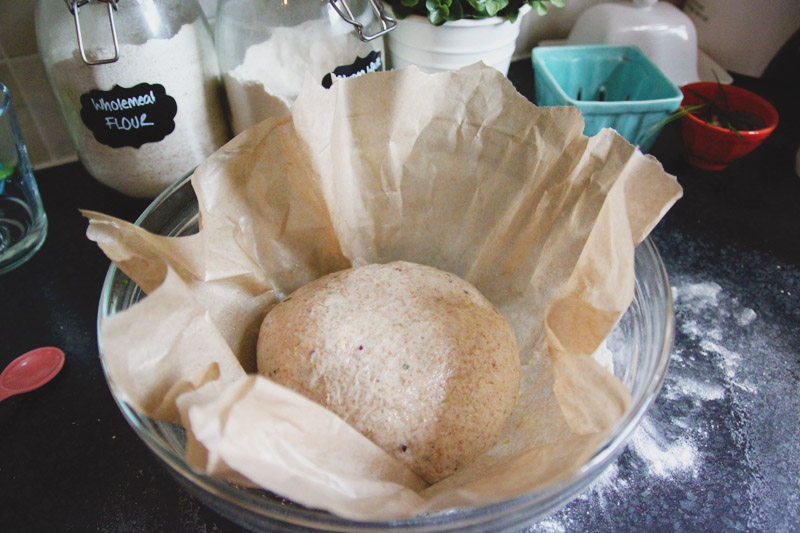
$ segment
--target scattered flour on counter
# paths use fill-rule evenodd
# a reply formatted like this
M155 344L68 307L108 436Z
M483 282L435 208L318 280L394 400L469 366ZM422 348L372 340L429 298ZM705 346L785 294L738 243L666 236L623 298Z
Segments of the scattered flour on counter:
M733 286L730 293L712 281L677 277L673 291L677 342L660 396L631 438L626 452L593 482L574 502L526 530L532 533L553 533L604 529L616 521L611 517L623 507L626 519L637 517L638 506L655 499L666 513L673 503L697 513L721 498L732 505L744 506L748 516L746 528L754 530L772 530L764 524L775 524L775 517L784 517L781 523L792 524L796 513L796 480L789 477L797 471L796 448L796 431L800 401L795 393L796 333L783 331L744 304L759 288ZM719 486L707 491L703 479L719 480ZM765 300L764 307L768 314L772 302ZM721 463L710 457L726 457Z
M650 474L663 478L669 478L680 472L687 472L697 475L697 468L699 452L697 443L691 434L686 432L683 438L671 439L661 432L656 423L649 418L645 418L632 437L630 445L633 451L646 462Z
M675 305L677 327L698 350L682 348L673 350L671 365L661 392L663 408L655 407L632 435L629 448L646 466L649 475L667 479L680 475L698 476L703 465L702 449L709 432L709 421L705 416L705 403L725 400L731 389L755 393L758 389L740 369L743 357L735 348L727 345L726 338L733 339L742 337L742 328L752 327L757 318L756 313L723 293L719 284L713 282L684 283L671 288ZM606 472L613 477L602 475L591 488L592 496L602 501L603 491L625 489L625 482L613 478L614 470L610 469ZM677 413L665 420L661 413L668 411ZM707 372L709 365L718 372ZM670 409L679 404L680 408Z
M718 284L710 282L680 284L672 289L676 312L676 328L689 339L689 347L674 348L671 363L659 400L632 435L628 447L630 461L623 467L619 461L614 462L576 499L591 508L607 512L625 500L626 491L642 491L642 483L651 488L655 481L671 484L700 477L705 466L704 449L709 436L716 429L707 414L708 402L726 401L730 390L753 392L757 389L739 370L743 356L726 343L726 337L741 337L742 328L752 327L757 318L756 313L724 294ZM583 529L582 518L561 511L532 527L531 532L553 533ZM602 364L608 357L599 349L594 358ZM738 330L730 336L732 327ZM630 470L638 472L632 478Z
M720 400L724 398L725 394L725 389L721 384L708 381L702 381L688 377L681 379L680 388L671 387L663 391L664 396L670 399L676 399L688 396L704 401Z
M530 531L534 531L542 533L566 533L567 529L567 525L558 520L554 519L548 519L537 523Z
M730 350L719 344L711 340L705 339L700 342L700 346L704 351L717 354L721 357L721 365L730 383L735 386L752 393L758 392L758 387L748 379L744 378L737 378L740 364L742 360L742 356L738 353Z
M612 462L594 481L591 486L590 490L579 496L579 498L588 501L593 501L599 506L604 508L615 501L617 494L627 488L629 482L620 475L620 469L617 462Z
M741 306L738 301L723 294L720 286L713 282L687 283L679 287L673 287L673 297L677 308L682 309L682 314L687 314L693 318L676 321L680 331L699 345L702 352L713 357L716 364L723 372L726 378L725 383L719 383L717 387L732 386L753 393L758 391L757 387L746 373L740 371L743 356L735 349L725 345L726 336L730 338L740 337L738 329L750 327L757 317L754 310ZM732 329L738 330L736 335L725 335ZM688 379L682 384L688 384Z
M751 324L755 320L757 316L754 310L746 308L737 316L737 321L740 326L747 326Z
M660 479L668 479L681 475L698 476L701 458L696 435L692 434L692 430L682 432L682 436L677 438L671 437L661 430L660 424L646 417L632 435L628 448L643 462L649 476L654 476ZM595 480L587 491L578 498L588 502L602 509L619 503L621 494L630 487L631 481L622 474L618 462L612 462Z
M764 524L775 524L775 517L786 517L783 523L792 524L792 512L796 518L797 482L789 478L799 467L796 442L799 406L796 385L797 335L794 329L787 331L768 314L776 311L796 316L797 308L784 308L779 296L797 280L788 272L784 281L765 285L762 280L754 279L752 285L732 286L730 292L710 281L678 283L674 291L677 333L685 336L681 343L683 350L674 354L665 389L686 391L692 405L681 403L677 407L689 409L688 416L681 416L678 408L670 418L673 423L683 425L700 435L702 430L715 439L697 440L707 446L714 442L718 453L723 452L739 461L736 472L743 483L731 497L748 506L747 529L774 530ZM704 398L717 396L720 387L723 391L724 404L714 406L717 416L707 413L710 404ZM708 464L711 477L722 477L730 466ZM717 389L692 390L690 379L700 379ZM766 320L744 303L760 299L754 302L765 310Z
M672 295L676 305L681 304L687 309L695 312L701 311L710 306L714 306L718 304L720 294L722 289L717 283L711 282L700 282L696 283L689 283L680 287L674 285L671 289Z

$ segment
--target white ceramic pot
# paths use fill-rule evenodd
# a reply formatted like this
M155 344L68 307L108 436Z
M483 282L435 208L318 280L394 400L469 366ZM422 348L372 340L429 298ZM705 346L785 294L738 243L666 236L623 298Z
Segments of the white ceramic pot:
M397 27L385 36L388 68L400 68L412 64L429 73L455 70L481 61L506 74L513 56L522 18L530 11L530 6L524 6L514 24L504 18L496 17L485 19L465 19L446 23L440 26L434 26L425 17L414 15L398 20Z

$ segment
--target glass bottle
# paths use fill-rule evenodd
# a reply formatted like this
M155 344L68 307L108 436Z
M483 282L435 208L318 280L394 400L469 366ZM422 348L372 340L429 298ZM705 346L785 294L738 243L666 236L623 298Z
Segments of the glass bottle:
M48 78L64 114L81 161L95 179L125 194L136 197L154 197L169 185L189 172L230 138L230 132L224 110L224 96L211 32L200 5L193 0L37 0L35 15L38 46Z
M215 35L218 56L231 114L233 132L237 133L269 117L286 115L308 76L328 88L337 78L354 76L373 71L383 70L383 35L397 24L386 14L381 0L222 0L218 7Z

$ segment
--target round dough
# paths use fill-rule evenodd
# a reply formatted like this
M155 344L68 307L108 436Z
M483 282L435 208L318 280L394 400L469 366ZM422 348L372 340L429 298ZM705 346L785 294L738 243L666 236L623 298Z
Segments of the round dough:
M520 379L520 362L515 336L505 317L472 285L454 275L434 268L403 261L381 265L375 264L333 273L300 288L269 312L260 329L257 351L259 373L325 406L429 482L437 482L456 471L496 442L517 397Z

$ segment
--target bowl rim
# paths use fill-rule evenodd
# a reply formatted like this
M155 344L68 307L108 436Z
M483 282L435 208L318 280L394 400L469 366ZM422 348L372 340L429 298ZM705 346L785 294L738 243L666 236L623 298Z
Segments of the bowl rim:
M648 236L637 246L654 264L657 276L656 285L664 289L663 314L666 320L655 370L639 401L633 404L608 433L591 458L565 478L540 490L514 498L476 507L458 508L448 511L396 520L374 521L354 521L325 511L307 508L298 504L294 507L268 508L263 506L263 502L248 494L238 491L234 485L193 469L160 438L149 432L144 424L152 422L121 400L104 360L100 331L102 319L115 313L107 313L112 303L109 298L115 277L123 272L112 261L103 282L97 315L96 331L98 344L98 357L111 394L126 421L158 459L170 467L169 472L179 481L222 498L227 504L253 512L263 519L282 520L284 527L302 527L314 531L369 531L387 527L400 531L483 531L489 517L493 523L505 521L516 526L518 518L523 518L529 523L550 514L570 501L591 483L624 450L628 440L654 402L664 383L674 344L675 317L670 283L664 264L652 238ZM191 185L190 173L174 183L157 196L135 221L136 226L141 226L152 212L167 201L177 190ZM450 521L454 513L464 520L455 526ZM538 505L537 512L525 514L525 510Z

